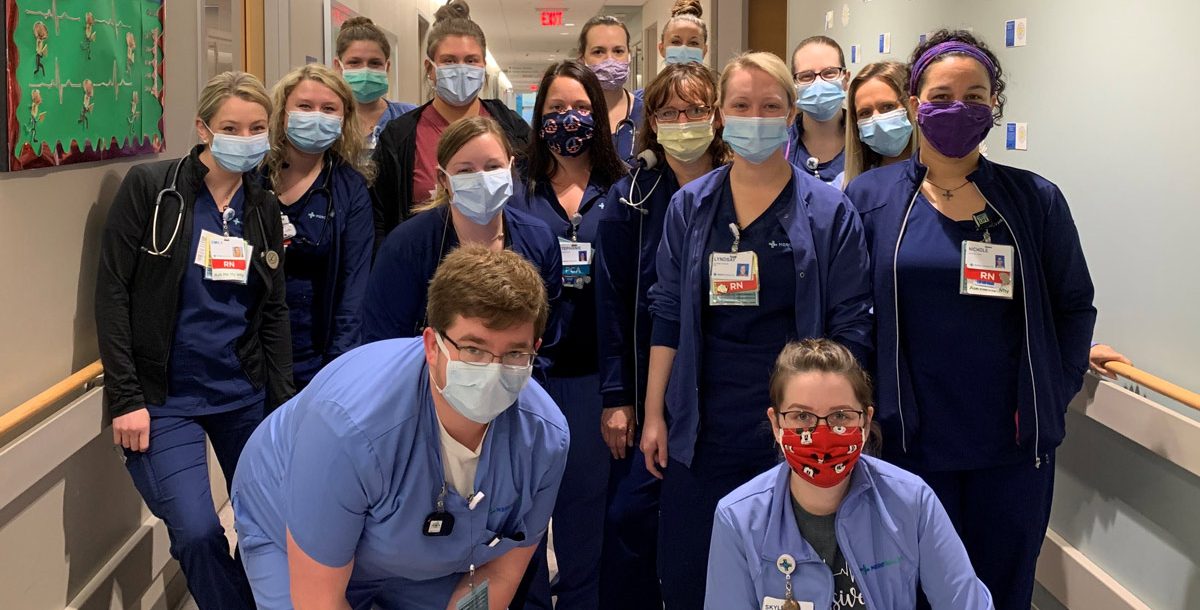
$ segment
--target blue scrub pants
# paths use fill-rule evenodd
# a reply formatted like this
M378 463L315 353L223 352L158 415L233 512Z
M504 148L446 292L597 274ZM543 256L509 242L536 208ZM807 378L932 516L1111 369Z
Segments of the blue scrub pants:
M599 579L611 455L600 431L602 408L598 374L579 377L548 377L543 387L566 416L570 434L570 445L564 473L552 517L555 551L559 571L556 583L551 588L546 557L546 540L542 541L531 561L529 570L533 573L524 608L551 610L599 610ZM557 604L551 605L551 594L557 595Z
M658 513L661 482L646 470L643 455L636 444L624 460L612 460L611 465L609 494L600 577L600 607L605 609L646 610L662 610L663 606L657 572Z
M229 489L240 453L254 429L263 419L264 407L261 402L251 406L227 412L193 417L171 416L151 416L149 451L143 452L125 451L126 465L136 487L153 514L163 520L169 531L171 556L179 561L190 591L200 610L233 610L254 608L251 592L240 561L230 554L229 545L215 510L210 488L205 437L210 439Z
M1029 459L1018 464L971 471L931 472L914 469L932 488L942 503L962 540L978 576L992 593L996 610L1029 610L1034 586L1036 563L1048 526L1053 495L1054 461L1052 453L1050 459L1037 469ZM917 608L930 608L922 595Z
M658 570L661 581L662 595L666 610L692 610L704 607L709 551L716 506L720 499L752 478L777 465L779 458L772 445L761 451L748 451L698 443L690 468L673 459L669 460L662 484L659 525Z

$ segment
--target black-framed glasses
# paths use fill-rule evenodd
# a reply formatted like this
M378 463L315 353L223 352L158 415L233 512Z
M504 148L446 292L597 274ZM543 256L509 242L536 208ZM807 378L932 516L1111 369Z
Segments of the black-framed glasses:
M779 412L778 417L780 426L787 429L796 429L811 430L817 427L819 423L823 422L831 428L850 428L863 426L866 411L849 409L842 409L830 413L825 416L819 416L809 411L803 410L796 410Z
M817 71L810 70L794 73L793 76L796 83L802 85L811 84L819 77L823 80L830 82L836 81L842 78L847 72L846 68L839 66L830 66Z
M485 366L494 362L498 362L503 366L515 369L527 368L531 366L536 355L534 352L512 351L497 355L489 351L471 346L461 346L444 332L438 331L439 335L452 345L459 352L459 360L470 365Z
M700 120L709 118L712 114L713 110L711 106L703 105L701 106L693 106L681 111L673 108L666 108L658 110L654 113L654 117L661 122L675 122L682 113L689 120Z

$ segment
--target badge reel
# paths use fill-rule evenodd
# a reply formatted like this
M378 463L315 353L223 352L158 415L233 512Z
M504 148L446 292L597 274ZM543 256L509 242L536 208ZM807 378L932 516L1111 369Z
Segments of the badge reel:
M424 521L423 532L424 536L437 537L449 536L453 531L455 520L452 514L445 510L445 499L447 495L447 487L444 481L436 502L435 510L428 515Z
M785 597L781 606L780 610L802 610L800 604L793 598L792 573L795 571L796 565L794 558L787 554L783 554L777 560L776 566L779 571L785 575Z
M1012 300L1014 296L1014 247L992 243L990 229L1000 225L1003 219L994 219L987 209L972 215L977 229L982 231L982 241L963 240L962 244L960 274L960 294L964 295L993 297Z
M730 223L729 228L734 238L730 253L712 252L709 257L710 277L709 306L758 306L760 287L757 256L755 252L738 252L740 240L740 230L735 223Z

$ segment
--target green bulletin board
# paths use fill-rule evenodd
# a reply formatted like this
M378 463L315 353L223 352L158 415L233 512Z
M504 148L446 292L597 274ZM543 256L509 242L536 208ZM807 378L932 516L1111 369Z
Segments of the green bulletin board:
M160 152L164 149L163 126L163 0L1 0L5 6L3 38L7 49L3 63L8 92L1 107L7 125L0 140L5 150L0 170L17 170Z

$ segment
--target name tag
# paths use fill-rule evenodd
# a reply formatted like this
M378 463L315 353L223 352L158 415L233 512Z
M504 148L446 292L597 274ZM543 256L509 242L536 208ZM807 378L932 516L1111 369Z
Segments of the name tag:
M480 584L475 586L468 594L461 598L456 604L456 610L488 610L489 604L488 581L484 580Z
M1015 276L1013 268L1015 264L1014 247L975 241L963 241L962 246L962 261L960 277L960 294L967 295L1012 299L1014 294Z
M564 287L577 288L583 288L590 280L591 263L594 251L590 242L580 242L559 238L559 242L562 262L562 279Z
M759 302L759 276L756 252L723 253L714 252L709 255L710 279L709 302L710 306L757 306Z
M253 249L243 238L214 236L208 239L206 244L200 244L207 250L205 278L214 281L224 281L245 284L248 276L250 256Z
M761 610L783 610L785 599L769 597L764 597ZM815 610L815 606L814 602L808 601L797 601L800 610Z

